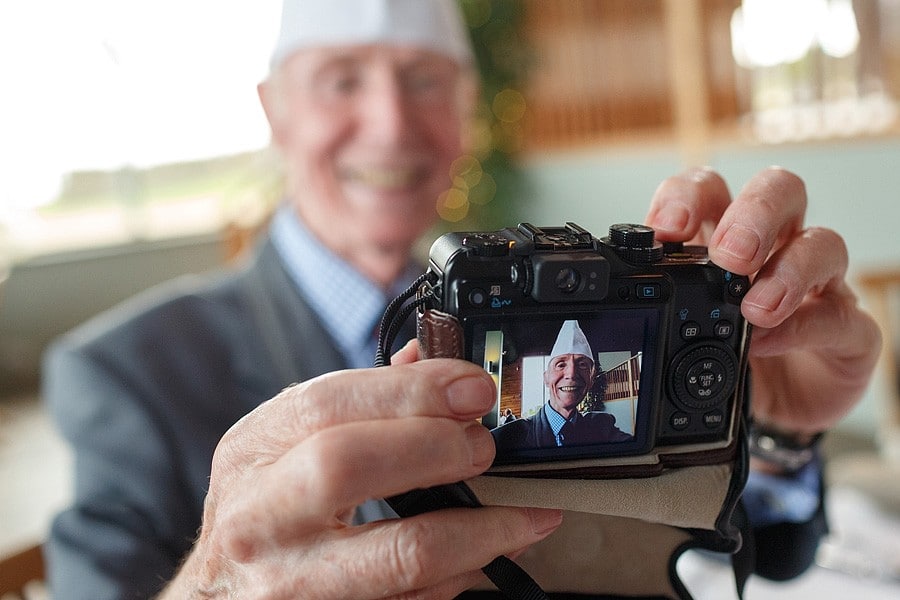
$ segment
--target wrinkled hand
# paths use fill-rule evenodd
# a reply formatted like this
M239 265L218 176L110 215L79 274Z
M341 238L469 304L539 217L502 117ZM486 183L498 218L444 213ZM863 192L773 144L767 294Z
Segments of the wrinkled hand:
M165 598L404 598L451 598L483 579L479 569L498 555L515 553L548 535L561 521L560 511L495 507L447 510L404 519L350 526L353 509L367 499L391 496L414 488L454 482L481 474L495 457L490 432L473 420L489 410L496 390L483 368L458 360L415 361L415 345L409 345L395 356L393 367L333 373L290 388L245 417L224 436L216 450L200 537L179 574L167 590Z
M755 418L779 429L806 435L824 431L839 421L859 400L873 372L881 346L879 329L870 316L857 307L857 299L845 280L848 263L847 249L841 237L832 230L804 226L807 198L803 180L780 168L769 168L753 177L733 200L722 178L708 169L693 170L664 181L656 191L646 221L663 241L689 241L708 246L711 260L724 269L753 278L753 284L742 302L742 314L755 326L751 343L752 409Z

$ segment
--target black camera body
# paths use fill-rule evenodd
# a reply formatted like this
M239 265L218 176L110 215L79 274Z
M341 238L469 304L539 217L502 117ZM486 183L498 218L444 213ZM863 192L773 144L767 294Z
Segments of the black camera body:
M572 222L562 227L537 227L524 223L516 227L490 232L446 233L432 244L426 281L419 290L420 319L430 311L448 315L459 326L463 358L484 366L497 382L498 396L494 410L481 420L496 436L498 451L493 472L545 465L551 471L593 464L625 468L627 474L651 474L662 467L720 462L733 455L742 402L749 332L739 306L750 284L748 278L727 272L709 261L705 247L658 243L651 227L629 224L613 225L602 240ZM551 425L552 437L540 437L554 402L550 350L563 336L563 324L570 321L590 348L594 372L576 418L622 433L582 437L572 445ZM442 344L442 340L427 338L444 335L419 325L424 348Z

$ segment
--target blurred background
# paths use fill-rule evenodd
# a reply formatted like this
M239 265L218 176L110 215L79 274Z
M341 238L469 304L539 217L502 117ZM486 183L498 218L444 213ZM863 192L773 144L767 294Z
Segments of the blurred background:
M813 572L794 584L759 588L759 598L856 593L869 599L900 595L900 410L896 358L900 312L900 201L900 0L461 0L476 47L485 87L476 125L476 151L456 163L452 187L436 201L444 229L497 228L525 221L546 226L573 220L601 237L610 223L642 220L657 183L690 165L712 165L736 193L752 174L769 165L782 165L805 178L810 199L807 224L834 228L844 236L850 251L850 281L888 333L878 376L862 403L826 441L837 522ZM265 76L280 9L278 0L252 2L96 0L0 3L0 75L5 89L0 107L0 558L41 542L53 512L68 501L69 456L39 406L40 355L50 340L83 320L137 292L166 279L238 262L280 198L281 179L255 88Z

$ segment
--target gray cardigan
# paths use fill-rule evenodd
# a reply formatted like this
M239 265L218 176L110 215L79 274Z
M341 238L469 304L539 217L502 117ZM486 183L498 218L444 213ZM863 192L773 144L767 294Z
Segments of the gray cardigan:
M224 432L244 415L291 383L346 367L344 361L286 273L271 242L265 242L250 265L240 271L179 279L150 291L90 321L58 340L45 356L43 395L50 411L75 452L74 504L55 519L47 546L49 581L59 598L78 599L146 598L156 593L171 576L191 546L199 528L213 450Z

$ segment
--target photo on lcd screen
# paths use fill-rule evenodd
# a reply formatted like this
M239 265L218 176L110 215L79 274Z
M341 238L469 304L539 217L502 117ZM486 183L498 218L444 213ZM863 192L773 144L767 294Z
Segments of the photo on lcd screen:
M471 360L484 366L496 382L498 398L494 409L481 422L493 431L499 459L534 450L583 448L599 446L621 450L642 445L646 436L648 407L642 406L641 374L649 359L644 346L656 327L656 311L607 311L580 318L549 318L534 315L473 326Z

